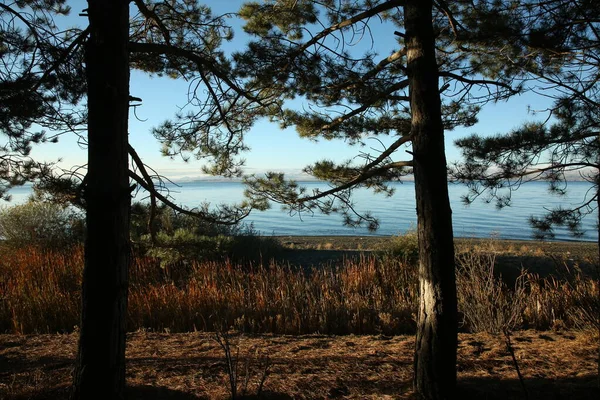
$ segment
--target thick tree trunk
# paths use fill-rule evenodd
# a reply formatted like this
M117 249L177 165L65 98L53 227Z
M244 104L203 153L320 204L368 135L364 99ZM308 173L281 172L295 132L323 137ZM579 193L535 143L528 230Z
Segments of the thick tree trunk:
M414 365L414 388L419 395L427 399L454 399L456 384L457 309L453 239L451 211L448 195L447 171L438 79L438 70L435 54L435 40L432 23L432 2L424 0L407 0L404 10L406 34L408 73L410 85L410 99L412 118L412 135L416 200L418 221L420 297Z
M600 154L598 154L597 166L599 166L596 175L596 191L597 201L598 227L598 237L597 241L598 245L598 263L596 266L596 278L598 283L600 284ZM597 381L597 385L600 389L600 342L598 345L597 371L598 372ZM600 133L597 139L598 143L598 148L600 148ZM600 324L600 316L598 316L598 321ZM600 293L597 294L600 296Z
M89 0L90 36L86 45L85 61L87 70L88 92L88 169L84 191L87 214L87 236L85 246L85 265L83 278L82 313L78 358L74 379L74 399L122 399L125 385L125 324L127 301L129 256L129 219L130 197L128 173L128 115L129 71L127 46L129 23L128 0Z

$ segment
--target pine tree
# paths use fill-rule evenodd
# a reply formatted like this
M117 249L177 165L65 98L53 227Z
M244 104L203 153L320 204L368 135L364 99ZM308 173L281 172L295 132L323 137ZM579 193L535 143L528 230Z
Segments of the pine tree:
M31 0L0 5L3 67L0 84L3 111L0 122L2 131L10 139L2 155L3 190L16 183L42 177L73 191L72 195L86 211L87 234L79 350L74 377L74 398L123 398L125 379L125 326L129 257L129 213L131 193L130 179L149 192L153 208L158 200L181 211L212 221L234 223L249 213L247 204L218 210L213 213L203 210L186 210L178 207L156 187L157 180L128 143L128 116L130 100L139 100L129 94L129 68L191 81L196 95L191 103L197 106L156 128L153 133L170 149L186 155L193 150L195 157L208 159L207 172L229 176L240 174L238 155L244 150L243 135L263 106L251 92L241 89L224 54L218 49L222 41L232 36L222 17L212 15L209 9L191 0L155 3L133 0L135 12L130 16L130 2L122 0L90 0L82 15L89 18L89 26L84 29L74 28L61 32L53 20L54 16L69 13L64 1ZM34 161L24 160L32 143L44 140L44 134L35 130L40 127L55 131L80 133L87 127L88 164L86 174L78 183L75 172L67 179L48 175L49 170L37 168Z
M543 218L531 217L530 222L540 239L554 236L555 226L566 226L576 237L581 236L581 220L595 212L598 216L598 248L600 260L600 23L597 2L593 0L521 0L517 2L485 4L477 10L483 21L494 20L497 25L495 36L474 32L469 39L477 41L480 48L485 50L480 59L488 65L487 71L499 71L489 65L498 65L524 80L525 88L553 99L554 103L549 111L549 117L544 123L526 124L508 133L501 133L491 137L472 136L455 142L463 153L465 160L453 168L454 178L469 185L470 190L464 199L467 204L484 194L486 201L495 201L498 208L511 205L511 192L520 188L524 181L547 180L550 194L563 195L568 192L568 180L576 177L592 183L592 188L577 206L551 209ZM599 386L600 382L600 348L598 358Z
M538 238L554 237L554 226L565 226L577 237L581 235L581 220L598 209L598 191L600 163L599 148L600 128L600 20L597 15L597 3L587 0L568 1L564 0L522 1L506 8L495 6L484 11L489 17L504 16L496 20L511 22L499 28L493 43L483 38L481 46L488 48L494 47L494 51L488 51L488 63L501 63L507 67L518 71L526 89L554 99L554 104L548 111L549 117L544 123L528 123L509 132L489 137L475 135L456 141L457 146L463 151L464 161L454 167L453 174L455 178L470 185L470 193L464 198L468 204L483 194L486 201L495 201L499 208L511 205L511 191L518 189L524 181L547 180L551 194L562 195L568 193L568 179L585 179L593 184L593 189L575 207L551 209L543 218L532 217L530 221ZM510 29L515 24L519 29Z
M59 30L54 21L55 17L68 14L70 10L65 4L65 0L49 0L45 1L26 0L18 2L3 2L0 6L0 58L3 66L0 70L0 132L6 139L0 146L0 198L10 200L9 189L47 174L52 165L35 161L29 155L33 144L49 141L57 141L61 133L67 131L81 132L85 123L85 113L76 107L83 101L86 87L79 50L83 42L82 31L75 29Z
M401 0L391 1L349 1L271 0L246 4L239 13L247 19L245 30L261 39L249 44L249 51L237 55L238 65L251 81L251 85L270 93L278 93L286 100L303 100L302 109L289 101L268 110L269 117L280 122L283 127L295 126L300 136L315 140L344 139L348 144L362 147L354 160L338 163L331 160L323 160L305 168L305 172L330 183L330 189L308 193L306 188L276 172L246 179L248 196L266 208L269 200L282 203L292 212L341 212L347 225L366 224L369 229L376 229L379 223L373 215L356 212L351 196L354 188L365 187L391 195L388 182L398 180L409 173L414 173L418 217L420 300L415 357L415 391L427 399L453 398L456 382L456 342L457 326L453 239L444 148L444 130L475 123L477 113L482 104L515 94L509 74L500 74L492 79L484 79L470 60L470 54L461 50L457 35L458 12L443 2ZM376 138L383 146L379 152L363 150L369 138ZM408 160L397 159L402 148L411 156ZM373 30L388 35L385 39L371 34Z

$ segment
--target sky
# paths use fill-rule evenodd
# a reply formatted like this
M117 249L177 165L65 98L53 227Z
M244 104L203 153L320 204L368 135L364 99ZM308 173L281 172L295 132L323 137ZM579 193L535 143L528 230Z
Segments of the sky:
M146 164L162 175L177 181L203 179L201 168L202 162L192 159L187 163L178 158L172 159L161 156L160 145L150 132L152 128L172 116L186 102L188 86L186 81L167 78L150 77L138 71L132 71L130 85L130 95L143 99L142 105L130 114L130 142ZM242 157L246 159L245 174L261 174L268 170L281 171L298 179L305 178L299 172L307 165L323 159L342 161L355 157L359 149L348 146L342 140L316 142L299 138L293 128L281 130L278 124L260 120L246 135L247 143L251 149ZM459 128L446 133L447 161L451 163L460 159L460 154L452 141L474 133L485 135L507 132L525 122L544 120L545 114L533 115L527 110L544 110L551 104L549 99L531 93L513 97L507 102L486 105L479 115L479 123L470 128ZM75 138L67 135L61 138L59 143L36 146L31 153L34 158L47 161L62 160L60 166L67 168L86 163L86 150L78 145ZM374 39L387 51L386 55L398 48L393 33L393 28L375 25L373 31ZM215 15L238 10L244 0L204 0L205 4L211 7ZM235 34L234 40L223 46L226 52L241 50L250 39L241 31L240 22L231 19ZM88 5L85 0L71 0L72 13L64 22L70 25L82 25L88 22L77 14ZM376 140L366 140L376 148L380 148ZM402 159L402 153L397 158Z

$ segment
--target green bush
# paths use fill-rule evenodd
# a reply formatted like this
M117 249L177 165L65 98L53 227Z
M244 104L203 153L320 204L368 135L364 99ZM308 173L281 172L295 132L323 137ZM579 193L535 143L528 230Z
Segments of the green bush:
M199 235L187 229L177 229L171 234L161 231L156 234L156 243L152 243L149 235L142 236L140 244L142 249L148 256L159 258L163 267L179 263L188 263L194 261L219 260L230 260L252 262L264 260L268 261L278 255L282 246L274 239L262 237L251 232L234 236L216 235L218 236Z
M30 201L24 204L0 208L0 236L6 245L19 247L27 245L34 245L49 248L55 248L83 241L85 233L85 222L82 216L70 208L56 204L43 202Z
M154 232L162 232L168 235L173 236L177 230L185 230L197 236L231 236L239 234L242 229L239 225L232 225L217 224L201 220L192 216L179 213L164 205L160 205L156 207L153 228ZM131 204L131 239L135 242L144 240L143 237L150 234L148 224L150 213L150 204L140 202L136 202Z
M389 256L396 257L406 262L412 263L417 261L419 253L418 242L418 236L416 230L409 230L402 235L392 236L389 241L381 246L378 250Z
M269 261L281 252L281 246L277 239L262 237L254 230L252 225L239 224L233 225L218 224L201 220L195 217L179 213L165 206L157 207L153 225L153 229L156 234L156 239L153 243L148 226L150 204L136 202L132 204L131 217L131 238L139 252L160 259L162 266L198 261L227 259L246 262Z

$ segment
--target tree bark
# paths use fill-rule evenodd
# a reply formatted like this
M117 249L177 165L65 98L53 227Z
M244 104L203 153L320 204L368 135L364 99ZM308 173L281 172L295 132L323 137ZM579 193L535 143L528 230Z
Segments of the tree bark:
M422 397L428 399L454 399L456 387L457 309L453 237L451 211L448 194L447 170L444 145L444 137L438 79L439 75L435 52L435 40L432 21L432 1L420 0L407 0L404 7L408 71L412 120L411 132L413 149L419 249L419 268L420 296L414 364L414 390Z
M122 399L125 386L125 328L128 284L129 250L129 219L130 197L128 173L128 111L129 77L128 52L129 9L127 0L88 0L89 8L90 36L86 44L85 55L88 89L88 168L84 191L86 206L87 235L85 245L85 264L83 276L81 324L77 364L74 376L73 399Z

